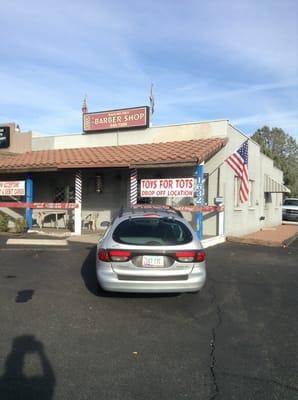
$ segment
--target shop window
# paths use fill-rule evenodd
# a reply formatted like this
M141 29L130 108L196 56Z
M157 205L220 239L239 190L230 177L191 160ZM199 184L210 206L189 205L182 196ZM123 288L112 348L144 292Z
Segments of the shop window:
M250 207L254 207L255 203L254 205L255 191L255 181L253 180L249 180L249 193L248 206Z
M65 187L56 187L55 189L54 198L54 202L57 203L65 202Z
M137 182L137 204L152 204L152 199L149 197L141 197L141 179L138 179Z
M240 178L238 176L234 176L234 206L235 208L239 208L240 206Z
M75 190L74 186L70 186L66 185L68 186L63 186L57 187L55 188L54 197L54 202L56 203L71 202L75 202Z
M68 189L68 202L72 202L71 203L75 202L75 187L73 186L69 186Z
M269 192L265 192L264 194L265 206L270 204L271 202L272 204L272 194Z

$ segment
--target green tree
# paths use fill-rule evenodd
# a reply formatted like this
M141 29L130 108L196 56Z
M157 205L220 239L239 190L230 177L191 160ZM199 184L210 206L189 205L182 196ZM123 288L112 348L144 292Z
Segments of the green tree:
M270 129L268 126L264 126L253 134L252 139L261 145L261 151L266 155L274 160L274 164L283 171L285 184L291 191L291 197L298 197L298 148L296 140L293 137L286 133L280 128L275 127Z

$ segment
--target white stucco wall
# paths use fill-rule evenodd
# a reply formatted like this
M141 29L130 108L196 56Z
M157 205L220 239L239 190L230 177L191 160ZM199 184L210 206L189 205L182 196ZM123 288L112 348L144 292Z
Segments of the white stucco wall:
M256 231L265 227L269 227L281 224L281 210L282 194L278 194L272 193L272 203L266 205L264 198L264 181L265 173L281 183L284 175L280 170L274 167L271 159L263 155L260 151L260 145L249 139L248 148L248 159L249 179L253 181L253 201L251 205L246 202L237 207L234 206L234 171L225 163L222 164L221 171L221 181L220 190L225 199L225 235L242 235ZM235 151L246 139L238 130L231 126L228 130L229 143L222 152L225 153L223 159L226 159L229 153ZM217 157L221 157L220 153L218 153Z
M247 138L242 132L230 125L227 128L228 144L205 164L205 172L209 174L209 204L213 204L213 199L218 195L224 197L225 215L225 235L242 235L260 230L262 228L275 226L281 224L282 216L282 193L271 193L271 202L265 204L264 191L264 183L265 175L269 175L278 182L283 183L283 175L282 171L274 167L272 160L261 153L259 145L253 141L249 139L248 159L249 179L253 181L253 201L250 206L247 202L237 207L234 206L234 171L224 162L227 157L239 148ZM204 234L213 234L216 224L216 217L209 218L204 221ZM217 191L217 185L218 167L220 170L220 180L219 191Z
M243 235L267 227L281 224L281 208L282 194L272 194L272 201L265 203L264 198L264 178L265 174L282 183L282 172L273 166L272 160L261 154L259 145L249 139L249 178L254 181L254 193L253 204L244 203L238 207L234 207L234 171L223 161L230 155L239 148L247 138L243 133L229 124L227 120L222 120L171 126L154 127L143 130L136 130L105 133L66 135L51 137L39 137L33 138L32 146L34 150L121 145L186 140L214 137L227 137L228 141L225 147L205 163L205 173L209 174L208 193L208 205L214 205L214 198L218 196L224 197L225 215L225 235ZM102 194L94 193L94 170L83 171L83 196L82 213L83 219L91 213L98 229L101 221L109 220L121 205L128 206L129 180L129 169L119 171L112 169L99 171L103 175L104 189ZM194 169L179 168L163 169L150 168L139 171L139 176L150 178L157 176L166 177L193 176ZM215 235L217 231L217 215L207 214L204 218L204 235ZM188 205L191 199L153 199L154 203L177 205ZM195 214L185 213L185 217L194 224ZM46 194L50 188L45 188ZM265 217L264 221L260 217Z
M132 144L157 143L162 142L188 140L213 137L225 137L227 134L228 120L221 120L219 121L213 121L166 126L154 127L146 129L119 131L104 133L98 133L78 134L41 137L33 137L32 142L32 149L35 151L49 149L74 148L104 146L112 146Z

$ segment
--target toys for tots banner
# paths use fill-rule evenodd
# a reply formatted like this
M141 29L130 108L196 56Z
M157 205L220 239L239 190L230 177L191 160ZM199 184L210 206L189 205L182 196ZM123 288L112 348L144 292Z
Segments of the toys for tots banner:
M170 178L168 179L145 179L141 180L141 197L193 197L194 187L194 178Z

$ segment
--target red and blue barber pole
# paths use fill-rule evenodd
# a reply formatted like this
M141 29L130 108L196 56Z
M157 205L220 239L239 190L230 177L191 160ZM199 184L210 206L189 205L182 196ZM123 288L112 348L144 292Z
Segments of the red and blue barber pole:
M137 205L137 170L135 169L131 169L130 172L130 204L132 208L136 203Z
M33 201L33 181L31 175L28 174L26 178L26 203L32 203ZM33 230L32 229L33 211L32 208L26 208L26 220L27 226L29 230Z
M197 165L195 174L196 182L196 206L200 207L197 213L197 233L199 240L202 240L203 236L203 215L202 208L204 204L204 163L200 163L202 164Z

